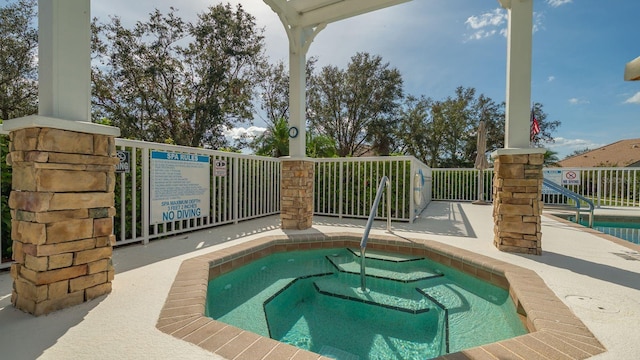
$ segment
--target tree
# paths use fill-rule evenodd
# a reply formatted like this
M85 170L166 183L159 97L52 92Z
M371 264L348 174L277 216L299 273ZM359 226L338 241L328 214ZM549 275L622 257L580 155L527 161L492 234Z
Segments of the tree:
M272 124L268 125L267 130L256 138L250 145L255 151L256 155L277 157L276 158L289 155L289 135L288 133L289 129L287 120L281 117Z
M546 150L544 154L543 166L548 167L553 167L558 166L557 162L558 164L559 159L557 155L558 153L554 151L550 150Z
M568 158L581 155L591 151L593 150L588 147L583 148L585 149L581 149L575 150L571 153L565 157L565 159Z
M418 99L412 96L407 97L400 115L398 138L403 145L402 152L416 157L431 167L471 167L474 163L477 151L477 127L480 121L484 119L487 132L487 152L503 147L504 131L504 104L498 104L482 94L476 97L474 88L457 87L455 96L438 101L423 97Z
M283 62L281 61L274 65L265 62L263 66L258 69L258 76L260 80L257 85L258 87L258 97L261 109L265 115L264 121L268 124L274 124L281 119L288 121L289 117L289 74Z
M255 151L256 155L278 157L289 156L289 127L286 119L280 118L273 124L269 125L266 131L248 144ZM306 133L306 155L313 158L324 157L335 157L337 153L335 142L326 136L314 134L310 129Z
M551 121L547 121L547 115L543 109L543 105L539 103L534 103L533 109L534 115L539 124L540 130L538 134L534 135L532 141L532 145L536 147L544 147L544 145L550 143L554 143L555 141L552 134L560 126L561 122L557 120Z
M256 29L254 18L239 5L234 9L228 4L219 4L198 15L195 24L186 23L175 14L175 9L164 15L157 10L151 13L148 22L139 22L131 29L125 28L116 16L107 25L94 22L93 50L100 63L92 69L93 97L97 118L109 118L113 125L120 127L123 137L160 142L168 141L181 145L192 146L223 147L227 145L223 135L224 129L249 120L252 116L253 85L257 82L255 69L264 62L262 30Z
M258 99L260 103L260 107L264 114L263 120L268 124L273 124L281 118L289 120L289 74L282 61L273 65L266 62L257 69L257 77L260 81L257 83L258 91ZM317 60L314 56L306 61L306 84L309 85Z
M327 136L313 133L315 132L310 129L308 129L306 133L306 155L312 158L328 158L337 157L337 149L335 141Z
M398 136L402 145L400 152L413 156L429 166L436 167L440 150L442 146L443 140L442 136L443 132L440 128L444 126L443 118L437 114L438 105L431 99L423 96L419 98L412 96L408 96L400 110L398 132Z
M382 57L372 56L367 53L357 53L351 60L345 71L333 66L322 67L320 74L312 76L309 91L308 116L310 128L320 134L336 140L339 156L359 156L368 151L367 140L378 153L388 153L392 142L387 137L397 133L393 130L395 125L394 116L402 98L402 79L399 71L382 62Z
M37 113L37 63L36 58L38 39L37 31L34 27L34 21L36 16L37 6L37 0L19 0L0 8L0 119L9 119Z

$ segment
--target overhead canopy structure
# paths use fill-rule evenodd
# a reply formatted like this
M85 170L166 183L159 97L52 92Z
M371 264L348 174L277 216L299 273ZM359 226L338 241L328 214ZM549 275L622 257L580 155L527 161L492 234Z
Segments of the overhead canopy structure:
M277 0L264 0L278 15L287 33L289 41L289 52L290 85L289 92L290 100L289 109L290 115L289 119L290 131L290 156L294 158L304 158L306 154L305 94L306 84L305 66L306 62L306 54L315 36L330 23L410 1L410 0Z
M359 0L264 0L280 17L285 26L309 27L313 28L323 24L327 24L391 6L410 1L411 0L369 0L365 1Z
M638 57L626 64L625 68L624 79L626 81L636 81L640 80L640 57Z

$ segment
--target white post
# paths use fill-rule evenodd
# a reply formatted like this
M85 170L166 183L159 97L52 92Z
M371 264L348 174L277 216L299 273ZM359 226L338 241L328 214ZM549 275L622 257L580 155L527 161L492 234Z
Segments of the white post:
M291 30L291 36L295 38L295 42L290 39L289 56L290 77L289 92L290 100L289 109L290 114L289 123L290 130L289 147L289 154L291 158L304 158L306 155L306 49L309 48L303 45L306 43L305 35L305 31L298 27L296 27Z
M91 70L90 47L91 32L90 25L90 0L40 0L38 4L39 48L39 115L59 119L90 122L91 88L90 74Z
M521 149L530 147L530 123L531 85L532 51L533 5L533 0L515 0L507 1L501 0L501 4L506 7L509 13L507 43L506 110L505 135L505 149Z

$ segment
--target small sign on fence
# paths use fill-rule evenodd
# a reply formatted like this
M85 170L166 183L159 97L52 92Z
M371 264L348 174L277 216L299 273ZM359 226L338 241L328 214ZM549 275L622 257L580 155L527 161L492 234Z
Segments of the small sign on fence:
M562 185L580 185L581 183L580 171L578 170L563 170L562 173Z
M219 177L223 177L227 175L227 171L226 162L225 160L214 160L214 176Z
M115 172L118 173L129 173L130 171L130 152L128 151L121 150L117 150L117 156L119 160L119 162L116 166Z

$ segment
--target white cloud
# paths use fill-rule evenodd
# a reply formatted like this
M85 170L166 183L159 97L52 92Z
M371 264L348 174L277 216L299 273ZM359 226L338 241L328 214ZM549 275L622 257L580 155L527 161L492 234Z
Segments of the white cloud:
M507 19L507 12L500 8L497 8L492 11L485 13L479 16L472 16L468 18L465 22L470 27L475 30L483 28L489 26L499 26L505 23Z
M572 105L588 104L590 103L588 100L576 98L571 98L567 101Z
M573 0L546 0L546 1L550 6L554 7L558 7L563 5L568 4L573 2Z
M563 158L577 150L584 150L585 148L594 149L604 146L604 144L595 143L589 140L581 139L569 139L561 137L554 137L555 142L553 143L545 144L545 147L557 152L560 159L564 159Z
M224 136L230 139L236 140L242 138L246 137L253 138L258 136L265 132L267 128L252 126L248 128L238 127L230 129L226 129L224 132Z
M478 40L492 36L501 31L499 28L503 28L507 20L507 12L501 8L497 8L492 11L476 16L470 16L464 23L474 32L468 36L468 40Z
M465 22L465 25L474 32L467 36L468 40L478 40L499 34L505 37L507 36L507 28L506 28L508 17L507 11L501 8L497 8L495 9L477 16L469 16ZM533 34L542 28L543 28L543 15L540 13L533 13Z
M555 76L551 75L553 76L549 76L547 80L547 82L553 82L555 80Z
M625 101L624 103L640 104L640 92L638 92L631 97L626 100Z

